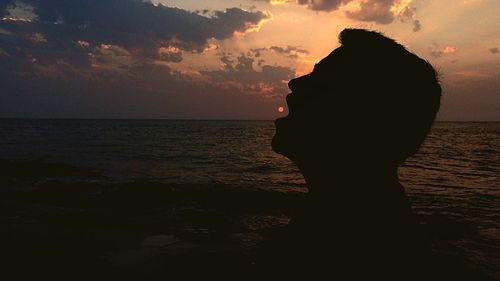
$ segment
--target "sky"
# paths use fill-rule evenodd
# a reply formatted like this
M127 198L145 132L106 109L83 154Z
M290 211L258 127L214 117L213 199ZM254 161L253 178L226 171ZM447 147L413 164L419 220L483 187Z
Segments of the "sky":
M208 1L190 0L0 0L0 118L157 118L180 119L273 119L287 114L284 98L289 92L286 84L289 80L310 72L315 64L338 46L338 34L345 28L364 28L379 31L403 44L412 52L429 61L439 72L443 90L442 106L437 119L445 121L500 121L500 0L212 0Z

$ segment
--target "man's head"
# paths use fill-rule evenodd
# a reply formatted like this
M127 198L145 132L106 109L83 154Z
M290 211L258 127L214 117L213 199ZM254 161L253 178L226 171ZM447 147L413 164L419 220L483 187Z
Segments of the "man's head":
M401 45L379 33L360 29L346 29L339 34L341 46L315 65L314 72L292 80L288 83L292 93L287 96L289 115L276 121L276 134L273 140L273 147L275 151L288 157L300 165L312 165L316 162L333 161L364 161L372 164L397 165L416 152L428 133L434 120L440 105L441 90L435 70L428 62L409 52Z

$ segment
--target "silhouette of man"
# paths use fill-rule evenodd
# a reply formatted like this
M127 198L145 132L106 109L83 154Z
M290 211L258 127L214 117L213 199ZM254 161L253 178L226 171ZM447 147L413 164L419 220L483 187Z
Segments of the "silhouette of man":
M315 65L313 72L290 81L289 86L292 92L286 99L290 115L276 120L276 132L272 144L274 151L289 158L297 165L304 176L309 191L305 205L292 217L287 238L282 238L272 255L276 267L297 272L319 272L333 276L347 274L354 279L378 276L386 276L408 281L408 275L425 258L408 201L398 179L397 170L399 165L418 150L430 129L440 105L441 90L436 72L430 64L407 50L401 45L377 32L358 29L345 29L339 35L341 46Z

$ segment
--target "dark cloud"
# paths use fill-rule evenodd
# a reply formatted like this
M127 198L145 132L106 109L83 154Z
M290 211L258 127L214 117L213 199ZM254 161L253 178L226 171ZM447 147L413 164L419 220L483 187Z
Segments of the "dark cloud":
M292 0L288 0L285 2L295 2L300 5L306 5L309 9L317 11L333 11L338 9L341 4L349 2L353 0L295 0L297 1ZM259 1L270 2L273 0L253 0L255 1Z
M442 55L443 54L441 50L437 49L431 49L429 52L430 55L435 58L440 58Z
M48 0L25 0L21 2L14 0L3 1L1 6L4 20L0 20L0 29L17 35L30 36L33 40L33 35L41 36L55 49L72 49L77 41L85 41L94 46L105 44L117 45L136 55L156 59L179 60L179 54L173 56L159 56L158 48L173 46L184 50L201 52L211 38L222 40L232 37L235 32L244 32L270 16L260 11L247 11L237 8L231 8L224 11L214 11L211 16L205 16L177 8L155 5L148 2L136 0L76 0L70 1ZM28 22L18 15L9 15L15 10L30 10L36 14L34 19ZM2 45L9 44L4 39ZM23 41L24 47L28 47Z
M347 11L346 14L349 17L356 20L363 21L374 22L382 24L387 24L392 23L394 19L394 15L391 10L394 0L369 0L360 2L360 11L351 12Z
M417 32L421 30L422 26L420 20L416 19L415 18L416 12L416 8L415 8L411 6L407 6L399 13L398 17L400 21L404 23L408 22L412 23L413 27L413 29L412 27L413 32Z
M490 48L489 50L491 54L495 54L499 53L499 49L497 48Z
M350 1L334 0L320 0L322 1L314 0L298 0L297 2L302 5L306 5L311 9L317 11L332 11L338 9L338 8L342 2L348 2Z
M177 62L181 62L183 58L182 57L182 50L178 48L169 46L170 47L160 47L158 50L159 55L161 60L166 61Z
M15 1L10 4L6 3L10 1L3 1L6 2L4 5L0 5L1 10L2 8L1 16L5 16L5 18L13 18L25 20L34 20L38 18L35 12L34 11L34 7L31 5L19 1Z
M422 27L420 21L418 20L414 20L413 23L413 31L416 32L420 31Z
M180 62L187 53L200 53L212 48L215 40L229 39L237 32L245 32L263 22L270 15L254 10L250 11L234 8L202 14L137 0L76 0L70 1L40 0L0 1L0 117L12 117L139 118L143 117L174 118L274 118L278 101L274 96L285 88L283 80L294 76L294 71L284 67L266 65L262 62L258 72L251 67L253 62L246 61L244 57L220 59L228 66L224 69L191 74L172 68L171 63Z
M223 70L207 71L202 71L203 74L211 78L211 81L223 87L228 87L249 93L265 93L266 96L271 97L273 96L280 97L287 93L287 81L295 77L295 70L289 67L265 65L263 60L257 61L257 65L262 69L258 72L254 67L254 58L245 55L241 55L234 59L228 54L223 53L220 59L223 65Z
M413 25L413 31L416 32L421 29L421 23L417 20L414 19L415 13L415 8L410 6L405 7L403 10L396 14L390 9L395 5L397 5L401 2L397 0L365 0L363 1L356 1L360 5L359 6L359 10L353 11L346 11L345 13L347 17L360 21L369 22L374 22L380 24L387 24L392 23L395 19L399 19L403 22L411 22ZM305 5L310 9L316 11L322 11L329 12L337 10L341 6L355 1L356 0L350 0L290 0L286 2L295 2L300 5ZM271 0L255 0L258 1L262 1L271 2Z
M443 56L444 55L448 55L456 53L458 50L456 47L452 46L447 46L442 48L437 44L435 43L430 46L429 47L429 53L432 57L437 58L439 58Z
M303 56L309 54L309 52L305 49L301 47L295 46L289 46L283 47L275 46L271 46L270 49L271 50L277 53L284 54L293 59L297 59L298 57L302 55Z
M258 48L250 49L250 53L252 53L255 57L259 57L261 56L261 52L265 51L269 51L284 55L292 59L296 59L302 56L308 55L309 51L299 46L294 46L288 45L284 47L277 46L273 46L266 48Z
M67 38L63 28L59 26L45 29L43 24L20 21L14 21L0 20L0 27L7 32L0 33L0 48L10 54L9 60L1 60L2 67L7 67L12 71L29 71L34 63L45 65L56 64L62 60L77 67L89 67L90 63L88 51L77 44L77 40L71 40ZM60 30L61 37L57 37Z
M283 93L286 84L281 81L294 75L293 70L274 66L263 66L261 71L254 70L251 66L252 62L243 57L235 59L228 58L223 61L234 63L221 70L209 71L202 74L205 79L185 75L167 66L150 63L136 63L126 66L126 71L119 72L114 68L97 67L90 71L77 70L70 65L53 69L59 73L49 73L50 68L45 69L38 74L29 72L24 75L15 75L4 68L0 69L0 117L65 118L174 118L231 119L271 119L276 117L276 108L282 103L282 95L279 99L262 93L274 87L273 94ZM118 56L124 55L123 50L106 49Z

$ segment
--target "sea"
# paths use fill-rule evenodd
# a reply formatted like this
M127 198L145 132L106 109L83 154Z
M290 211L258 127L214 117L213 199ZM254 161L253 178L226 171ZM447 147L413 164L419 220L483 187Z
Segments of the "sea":
M92 253L117 267L124 266L124 248L130 261L130 245L136 245L140 262L144 261L144 247L182 242L245 252L248 257L262 239L262 231L284 226L289 220L288 206L299 199L307 192L305 181L295 165L290 160L273 152L270 145L275 130L273 121L129 120L96 120L0 119L0 181L2 238L13 245L24 245L11 250L31 253L33 248L50 247L63 250L60 240L72 240L71 233L86 233L85 245L99 244ZM500 122L437 122L418 153L407 160L399 169L400 180L405 188L415 213L431 235L434 252L462 258L465 263L500 281ZM109 223L94 223L91 217L97 213L100 218L112 212L111 220L120 219L120 226L109 227ZM114 239L113 233L124 225L131 234L128 239ZM66 224L66 220L77 221L84 215L86 219L80 224ZM107 203L123 211L120 215L106 207ZM237 247L220 247L227 240ZM36 244L31 237L44 241L43 246ZM202 241L219 241L217 245ZM134 210L134 215L128 215L130 210Z

